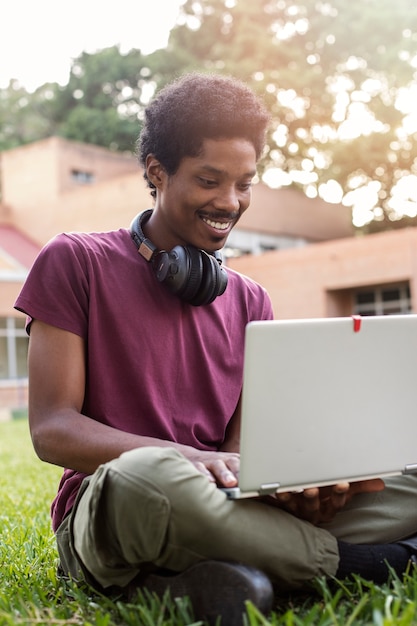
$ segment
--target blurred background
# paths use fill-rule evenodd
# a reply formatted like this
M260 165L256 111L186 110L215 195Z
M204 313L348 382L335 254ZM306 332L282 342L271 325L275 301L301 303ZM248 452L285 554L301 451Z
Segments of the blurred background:
M0 74L0 419L8 419L25 411L27 386L25 319L13 309L14 300L37 253L47 240L62 230L104 230L126 226L138 211L152 205L134 154L135 142L140 131L144 108L156 91L175 77L192 70L231 74L248 82L265 100L273 119L253 195L252 206L230 237L224 253L226 263L261 282L271 294L277 318L410 313L417 312L417 13L414 0L340 0L291 2L287 0L143 0L49 2L27 0L1 3Z

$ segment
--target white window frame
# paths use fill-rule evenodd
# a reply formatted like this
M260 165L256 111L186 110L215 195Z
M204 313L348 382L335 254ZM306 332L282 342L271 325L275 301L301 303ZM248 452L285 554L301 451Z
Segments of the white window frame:
M398 284L387 284L358 289L354 290L354 313L362 315L384 315L407 314L412 313L412 304L411 300L410 287L408 283L400 283ZM367 303L357 303L357 295L361 293L372 293L374 294L374 301ZM382 292L397 289L399 292L399 298L395 300L385 300ZM394 307L400 310L393 313L389 311Z
M7 365L7 370L9 374L7 378L2 379L3 381L10 380L24 379L28 377L26 372L26 376L18 376L17 357L16 339L24 337L28 339L27 334L24 328L17 327L16 323L17 319L16 317L2 317L1 319L6 321L5 328L0 328L0 337L6 337Z

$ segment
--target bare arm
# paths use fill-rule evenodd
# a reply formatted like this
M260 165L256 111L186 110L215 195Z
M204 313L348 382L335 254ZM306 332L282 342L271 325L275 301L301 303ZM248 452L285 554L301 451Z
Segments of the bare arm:
M192 447L154 438L127 433L100 423L81 413L84 398L86 377L84 340L77 335L35 320L32 324L29 346L29 424L34 447L39 457L46 462L92 474L99 465L119 456L123 452L144 446L174 447L191 461L203 474L225 486L235 486L238 458L236 454L229 453L200 451Z

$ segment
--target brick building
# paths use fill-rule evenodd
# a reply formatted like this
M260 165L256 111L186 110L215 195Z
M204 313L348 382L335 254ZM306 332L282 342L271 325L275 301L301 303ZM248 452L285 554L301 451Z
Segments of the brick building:
M362 237L354 237L317 243L306 247L267 252L257 257L245 256L234 260L230 263L235 269L252 277L262 283L269 292L273 302L276 318L338 317L356 314L388 314L417 312L417 228L408 228Z
M224 255L227 264L259 281L267 288L272 298L277 317L317 317L366 313L417 311L417 231L410 229L365 237L354 237L349 209L340 205L330 205L318 199L312 201L293 189L273 190L259 183L254 185L252 204L230 236ZM105 149L53 137L32 144L3 152L0 157L0 410L25 406L27 389L26 355L27 347L23 316L13 310L13 304L31 264L42 246L57 233L70 230L97 231L128 226L135 213L151 206L152 200L134 156L115 153Z

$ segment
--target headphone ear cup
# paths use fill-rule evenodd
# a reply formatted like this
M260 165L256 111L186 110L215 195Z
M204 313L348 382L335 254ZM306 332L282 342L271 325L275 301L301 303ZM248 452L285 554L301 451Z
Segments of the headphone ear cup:
M172 293L188 301L193 299L199 289L202 275L202 262L198 250L192 247L176 246L169 252L164 251L158 254L154 264L154 268L156 276L159 282L164 283Z
M227 272L225 270L221 265L221 260L217 257L200 250L199 253L201 257L203 269L202 277L199 290L191 302L195 306L204 305L209 304L215 300L218 296L223 294L227 286L228 278Z
M217 291L216 296L220 296L225 292L228 282L228 275L225 269L222 264L221 256L215 256L216 262L215 264L217 273L218 281L218 287Z
M195 306L205 305L210 303L218 296L218 287L219 279L218 272L220 268L217 261L212 256L207 254L203 251L199 251L202 264L202 277L199 289L191 303Z
M203 279L203 262L199 250L191 246L177 246L182 249L184 255L187 260L188 276L188 280L186 280L181 292L177 292L181 298L192 304L194 299L198 293Z

